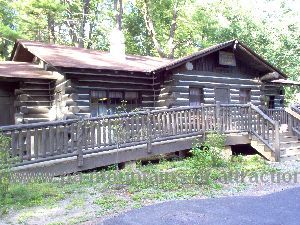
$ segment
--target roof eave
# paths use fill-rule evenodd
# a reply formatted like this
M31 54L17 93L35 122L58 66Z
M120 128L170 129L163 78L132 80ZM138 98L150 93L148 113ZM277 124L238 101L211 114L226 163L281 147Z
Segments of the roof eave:
M255 57L260 61L266 66L270 68L270 69L275 71L279 73L282 77L287 79L289 77L279 69L271 64L266 60L252 50L244 44L243 43L239 41L239 45L240 45L247 51Z
M235 39L236 40L231 40L226 43L226 41L224 44L212 49L207 51L208 52L197 54L193 54L189 56L191 57L187 56L184 60L178 60L178 63L170 63L159 67L154 70L153 70L150 72L154 74L160 72L164 70L169 70L180 66L189 61L195 60L196 59L200 57L203 57L214 52L218 51L231 45L235 43L241 45L249 54L254 55L252 56L258 59L258 60L268 68L271 70L278 72L283 78L287 79L288 77L287 75L277 68L268 62L263 58L256 53L241 42Z

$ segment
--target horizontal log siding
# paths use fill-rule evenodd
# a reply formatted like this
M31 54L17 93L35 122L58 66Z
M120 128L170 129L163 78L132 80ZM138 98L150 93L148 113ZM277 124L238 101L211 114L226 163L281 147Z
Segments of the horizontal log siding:
M153 107L154 103L157 98L154 92L154 87L159 85L158 79L153 80L153 76L149 74L124 72L125 73L120 72L116 73L112 71L98 71L94 71L84 72L65 71L66 75L68 79L71 79L75 86L78 94L78 100L76 100L77 105L80 110L76 115L82 116L89 117L91 112L90 105L90 94L91 90L96 90L125 91L135 91L139 93L141 97L141 107Z
M239 103L239 99L240 89L243 88L251 89L251 103L256 105L260 105L260 97L262 93L261 88L261 83L257 80L252 79L248 78L244 75L239 76L239 74L228 74L211 72L203 71L177 71L172 77L167 80L163 81L161 85L161 90L158 96L158 106L160 107L167 106L165 107L180 106L189 106L189 87L203 87L205 105L206 104L211 104L215 103L215 87L221 87L225 86L229 87L230 93L230 103Z
M51 109L51 114L53 114L50 119L54 120L69 119L74 119L78 116L74 113L74 109L76 111L77 104L76 101L79 98L77 92L76 88L72 79L67 79L65 75L62 75L54 84L52 101L53 103Z
M23 118L22 123L29 123L49 121L49 110L52 104L51 97L53 92L52 85L53 81L49 80L37 79L30 80L25 80L20 82L19 89L14 90L16 96L14 105L16 109L16 116L20 117L20 114Z

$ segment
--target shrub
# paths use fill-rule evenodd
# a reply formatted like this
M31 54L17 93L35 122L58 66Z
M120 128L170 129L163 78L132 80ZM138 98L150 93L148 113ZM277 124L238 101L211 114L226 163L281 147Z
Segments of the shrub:
M11 167L14 160L11 157L9 153L9 150L10 138L0 135L0 200L5 198L6 195L9 187L10 181Z
M198 143L193 147L192 152L193 156L191 160L192 160L192 166L197 169L202 169L214 167L218 166L222 166L226 163L225 159L223 155L223 152L225 144L225 135L218 133L209 133L206 138L205 142L203 143Z

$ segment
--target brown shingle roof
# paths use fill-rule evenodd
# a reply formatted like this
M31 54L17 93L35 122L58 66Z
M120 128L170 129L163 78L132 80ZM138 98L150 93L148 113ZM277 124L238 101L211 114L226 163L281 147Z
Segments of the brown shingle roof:
M14 55L28 57L28 51L26 54L26 49L34 55L40 58L54 67L72 68L95 69L120 70L123 71L148 72L156 72L171 69L179 66L185 63L215 52L230 46L233 46L248 57L258 65L269 71L277 71L284 79L288 76L269 63L245 45L237 40L232 40L209 47L182 58L174 60L145 56L137 56L127 55L125 60L117 59L111 56L109 52L104 52L74 47L41 43L32 41L18 40L16 43L14 50L15 50ZM17 45L21 45L23 50L18 50ZM28 60L28 62L32 61L32 58ZM24 60L15 60L19 62ZM18 51L24 51L19 53Z
M0 77L11 78L26 78L30 79L34 78L39 79L56 79L56 77L50 72L48 72L44 70L37 65L25 62L1 61L3 62L0 62Z
M40 58L54 67L73 68L103 69L114 70L134 71L139 72L149 72L153 70L158 67L170 62L172 60L154 57L144 56L135 56L127 55L125 59L126 60L122 60L114 58L108 52L104 52L75 47L64 46L60 45L48 44L38 42L19 40L16 43L21 45L30 52ZM18 52L14 53L18 55Z

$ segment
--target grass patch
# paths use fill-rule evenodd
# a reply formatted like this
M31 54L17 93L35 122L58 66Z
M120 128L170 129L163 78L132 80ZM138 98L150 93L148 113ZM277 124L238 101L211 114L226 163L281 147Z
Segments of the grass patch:
M73 198L66 208L66 209L71 210L75 208L81 208L85 205L86 199L82 196L77 197Z
M115 194L109 194L111 195L107 195L95 200L94 203L99 206L100 206L102 210L107 211L109 211L113 209L120 209L125 208L126 204L128 203L127 200L124 199L116 196Z
M1 206L12 207L17 208L23 208L32 206L43 205L52 205L66 196L57 185L48 183L31 183L29 184L19 184L11 185L8 190L6 198L3 201Z

